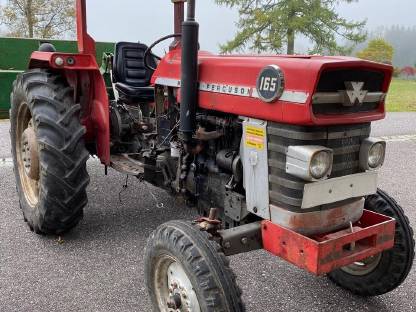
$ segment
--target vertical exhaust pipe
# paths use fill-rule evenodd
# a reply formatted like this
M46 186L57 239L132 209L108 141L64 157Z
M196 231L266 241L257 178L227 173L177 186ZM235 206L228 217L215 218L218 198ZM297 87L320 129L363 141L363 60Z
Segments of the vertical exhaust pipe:
M182 47L181 70L181 92L180 115L180 138L186 143L190 142L195 131L196 125L196 111L198 100L198 50L199 40L198 42L199 25L195 20L195 0L187 0L187 19L182 24Z

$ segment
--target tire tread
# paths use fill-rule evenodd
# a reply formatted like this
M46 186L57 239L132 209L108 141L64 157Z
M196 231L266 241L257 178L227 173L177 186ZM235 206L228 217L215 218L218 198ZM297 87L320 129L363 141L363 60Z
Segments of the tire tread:
M374 271L362 277L356 277L344 272L341 270L336 270L328 274L329 279L339 286L348 290L357 295L364 296L375 296L384 294L393 290L402 284L408 275L412 267L415 255L415 246L414 233L408 218L405 214L403 209L397 202L385 192L379 189L377 193L366 198L366 209L395 218L396 220L395 243L393 248L383 252L382 257L386 257L386 262L382 261Z
M26 100L33 117L38 136L40 158L41 184L41 189L37 213L31 213L25 206L25 196L19 192L20 201L26 222L35 233L50 234L61 234L71 229L79 223L83 215L83 208L88 204L86 189L90 181L86 166L89 155L84 145L83 137L86 132L79 119L80 105L74 103L73 94L73 88L69 87L60 75L44 69L33 69L19 75L14 83L14 87L11 97L12 107L11 114L12 118L17 118L17 110L21 100ZM15 167L16 180L19 180L18 171ZM12 136L12 141L16 139Z

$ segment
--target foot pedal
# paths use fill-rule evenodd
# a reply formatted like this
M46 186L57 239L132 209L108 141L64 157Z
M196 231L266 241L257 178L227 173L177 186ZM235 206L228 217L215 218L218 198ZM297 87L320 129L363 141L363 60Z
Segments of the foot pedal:
M128 175L137 176L144 173L144 164L141 162L131 157L127 154L118 154L114 155L111 155L110 162L111 160L111 164L110 166L117 171Z

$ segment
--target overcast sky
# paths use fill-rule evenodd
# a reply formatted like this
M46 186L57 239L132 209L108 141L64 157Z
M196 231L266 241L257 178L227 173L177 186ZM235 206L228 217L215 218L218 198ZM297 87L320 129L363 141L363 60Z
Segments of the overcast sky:
M170 0L87 0L88 7L89 31L96 40L105 41L139 41L149 44L158 38L173 32L173 6ZM338 5L338 10L341 15L349 19L354 19L358 20L367 19L370 30L383 25L392 25L397 24L407 26L416 25L416 0L361 0L355 3ZM239 20L237 10L217 6L213 0L197 0L197 18L201 26L200 41L202 49L218 52L218 45L232 38L236 31L235 23ZM297 41L297 47L301 46L305 43ZM7 0L0 0L3 5Z
M89 13L89 28L91 33L97 40L112 41L122 40L135 41L141 41L145 43L149 43L162 36L173 32L173 14L171 0L154 0L148 1L138 0L87 0ZM368 29L373 29L379 26L399 24L406 26L416 25L416 0L361 0L355 3L338 5L338 11L345 18L359 20L368 19ZM238 10L217 6L213 0L197 0L197 18L201 26L200 41L202 49L218 52L218 45L232 38L237 29L235 25L238 19ZM303 41L298 43L298 47L304 45Z

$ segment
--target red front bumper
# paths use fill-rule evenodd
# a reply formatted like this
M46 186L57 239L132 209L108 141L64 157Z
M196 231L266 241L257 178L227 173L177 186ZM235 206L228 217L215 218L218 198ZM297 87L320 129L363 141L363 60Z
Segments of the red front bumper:
M262 237L264 249L272 253L301 268L318 275L326 274L336 269L350 264L354 262L359 261L393 247L394 243L395 220L391 218L371 211L365 210L361 219L353 225L353 230L347 229L336 232L307 237L280 226L267 221L262 221Z

